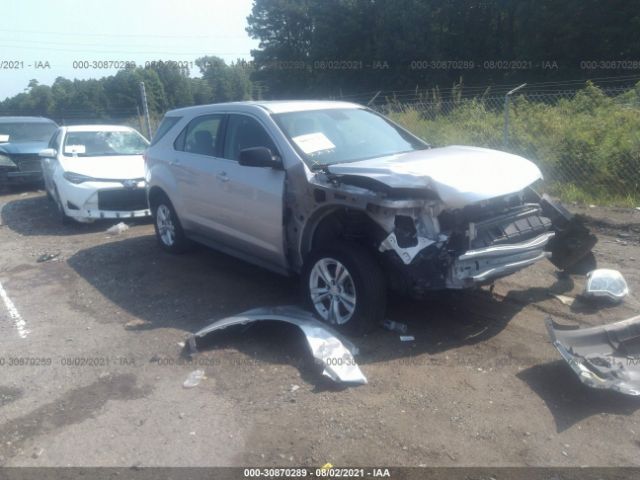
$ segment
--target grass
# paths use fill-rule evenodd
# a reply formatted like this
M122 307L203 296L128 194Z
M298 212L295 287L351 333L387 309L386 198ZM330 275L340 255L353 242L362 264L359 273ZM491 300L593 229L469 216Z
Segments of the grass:
M569 99L552 95L533 101L521 96L513 100L510 112L509 145L505 148L503 139L504 115L500 99L460 99L450 102L445 110L441 101L415 106L392 105L391 118L435 146L463 144L506 150L530 159L539 165L546 179L546 189L566 201L589 204L635 207L640 206L640 83L628 91L614 96L607 95L591 83Z

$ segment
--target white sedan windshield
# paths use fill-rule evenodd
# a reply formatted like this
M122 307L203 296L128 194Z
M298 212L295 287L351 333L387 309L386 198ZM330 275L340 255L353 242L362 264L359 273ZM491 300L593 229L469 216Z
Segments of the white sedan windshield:
M292 112L273 115L281 128L309 166L313 168L331 164L350 162L428 148L428 145L407 132L394 125L383 117L369 110L355 108Z
M65 156L91 157L96 156L129 155L133 155L142 154L149 144L141 135L134 131L88 131L86 132L69 132L66 137L63 151Z

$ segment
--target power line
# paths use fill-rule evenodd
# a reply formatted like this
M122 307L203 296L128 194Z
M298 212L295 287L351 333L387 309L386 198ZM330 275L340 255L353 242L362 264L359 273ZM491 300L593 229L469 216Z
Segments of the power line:
M113 37L118 38L124 37L131 38L148 38L152 37L157 38L188 38L192 39L211 38L222 38L226 39L231 38L251 38L247 35L242 36L238 35L173 35L141 34L132 34L84 32L52 32L20 30L4 29L3 27L2 32L23 33L29 35L50 35L73 36Z
M87 53L110 54L148 55L165 55L188 56L198 57L207 55L207 53L179 52L173 52L165 50L161 51L131 51L109 50L88 50L81 48L60 48L34 47L9 45L0 45L0 48L8 48L24 50L48 51L74 52L79 53L83 52ZM250 52L215 52L215 55L242 56L250 56Z
M18 42L21 44L49 45L72 46L77 46L80 44L77 42L63 42L44 40L18 40L14 38L0 38L0 42ZM131 44L105 44L104 42L100 43L87 43L83 41L81 44L82 46L97 47L107 46L122 47L126 47ZM147 47L151 48L158 47L156 43L155 45L131 45L137 47ZM164 48L165 44L160 46Z

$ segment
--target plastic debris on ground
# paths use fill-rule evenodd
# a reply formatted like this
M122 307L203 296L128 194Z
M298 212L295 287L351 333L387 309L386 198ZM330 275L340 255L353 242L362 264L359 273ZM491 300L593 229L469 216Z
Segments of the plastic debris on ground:
M139 330L148 329L152 327L154 325L149 321L148 321L140 319L134 319L124 324L124 328L128 330Z
M184 380L183 387L186 388L193 388L200 384L200 383L205 377L205 372L202 370L195 370L190 373L185 381Z
M546 319L546 324L552 343L583 384L593 388L613 390L627 395L640 396L640 315L621 321L596 327L584 328L559 324L553 321L550 317Z
M354 360L353 355L357 355L357 348L351 342L317 319L309 312L294 306L281 306L254 309L229 317L217 320L189 337L187 342L192 353L197 353L196 339L230 326L247 324L258 321L282 321L298 326L304 333L312 354L316 361L324 367L323 374L335 382L341 382L353 384L366 384L367 380Z
M60 253L59 252L54 254L49 253L45 253L41 255L36 259L37 263L41 263L51 261L56 259L59 257Z
M402 334L406 334L408 330L407 325L402 323L387 319L387 320L384 321L383 326L387 330L396 332Z
M123 222L117 223L119 224L114 225L106 230L107 235L108 234L117 235L122 233L126 231L130 228L128 225Z
M555 298L565 305L570 306L572 306L576 300L574 297L567 296L559 294L552 294Z
M619 271L611 269L597 269L588 273L585 288L583 295L588 298L605 298L613 302L621 302L626 295L630 292L626 281L623 276Z

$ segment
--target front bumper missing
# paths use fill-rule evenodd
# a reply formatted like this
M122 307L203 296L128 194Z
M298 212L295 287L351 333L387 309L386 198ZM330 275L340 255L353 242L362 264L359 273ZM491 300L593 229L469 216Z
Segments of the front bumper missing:
M451 266L447 283L447 288L467 288L477 284L484 284L501 277L509 275L534 263L549 256L545 249L550 239L554 237L555 232L546 232L530 240L515 244L496 245L474 250L469 250L457 258Z
M85 221L91 222L92 221L102 219L121 219L138 218L151 217L151 212L147 209L143 210L125 211L105 211L89 209L75 210L71 209L67 209L66 213L69 216L80 222Z
M66 215L80 222L90 222L101 219L127 219L149 217L151 213L146 202L146 193L140 181L136 188L131 189L123 188L122 183L116 181L104 182L93 181L80 184L71 184L66 182L60 192L65 208ZM99 201L103 192L120 193L124 195L128 195L134 192L145 199L144 205L141 201L122 201L110 204Z
M324 367L323 374L335 382L342 382L354 384L366 384L367 380L354 360L353 355L357 354L357 348L349 341L315 318L311 313L294 306L279 306L281 307L258 308L218 320L190 336L187 341L190 350L192 354L197 352L196 340L210 333L235 325L245 325L257 321L272 320L286 322L298 326L304 333L312 354L316 361Z
M627 395L640 396L640 315L626 320L606 325L582 329L578 327L561 325L554 322L551 318L547 318L545 322L552 342L562 357L576 374L582 383L592 388L613 390Z

